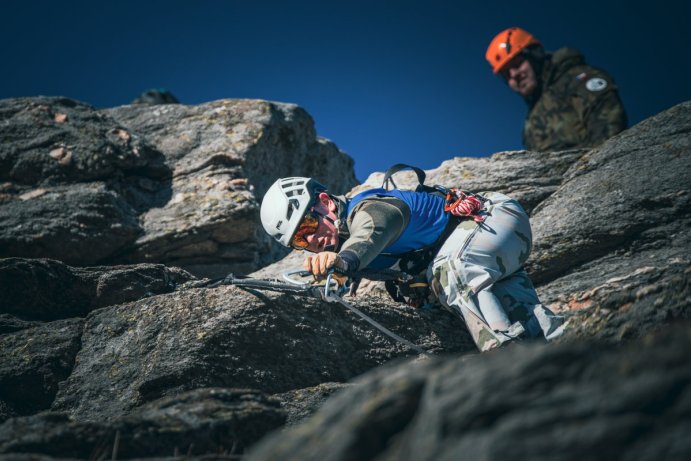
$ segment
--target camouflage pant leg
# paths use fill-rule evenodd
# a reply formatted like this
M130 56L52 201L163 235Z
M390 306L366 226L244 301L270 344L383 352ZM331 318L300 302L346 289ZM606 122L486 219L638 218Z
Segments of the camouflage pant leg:
M462 316L478 348L482 351L489 350L512 338L506 332L511 323L508 315L500 300L492 290L493 284L510 276L520 269L530 253L532 236L527 214L517 202L502 194L496 193L486 193L486 220L479 224L469 220L463 220L445 242L428 270L428 278L434 292L444 306Z
M563 333L563 329L564 317L556 315L541 303L530 279L525 271L521 269L510 276L495 283L492 290L499 300L507 313L511 322L521 322L526 332L526 336L530 338L544 337L549 340L555 339Z

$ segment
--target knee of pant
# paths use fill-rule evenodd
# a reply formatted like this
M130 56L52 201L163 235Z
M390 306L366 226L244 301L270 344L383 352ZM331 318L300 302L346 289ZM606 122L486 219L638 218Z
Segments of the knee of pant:
M427 279L434 294L440 299L444 300L451 286L452 282L449 278L453 276L454 270L453 266L448 258L445 258L439 261L435 261L427 270Z
M488 322L488 323L490 327L493 331L498 331L502 332L508 330L511 325L509 322L501 320L496 320Z

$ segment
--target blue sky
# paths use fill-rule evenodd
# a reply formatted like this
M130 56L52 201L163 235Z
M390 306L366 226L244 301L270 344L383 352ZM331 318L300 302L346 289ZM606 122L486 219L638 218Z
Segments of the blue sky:
M61 94L102 108L126 104L147 88L167 88L185 104L196 104L223 98L253 98L296 103L312 114L319 135L330 139L355 159L356 176L361 180L399 161L430 169L455 156L486 156L499 151L520 149L525 103L492 74L484 58L485 47L496 33L509 26L522 26L538 37L549 51L566 45L581 49L590 64L606 69L616 80L632 125L691 97L691 29L687 25L691 9L684 1L627 2L623 1L576 2L511 1L477 2L451 1L288 1L176 0L162 1L61 1L7 0L0 3L0 50L4 65L0 77L0 98Z

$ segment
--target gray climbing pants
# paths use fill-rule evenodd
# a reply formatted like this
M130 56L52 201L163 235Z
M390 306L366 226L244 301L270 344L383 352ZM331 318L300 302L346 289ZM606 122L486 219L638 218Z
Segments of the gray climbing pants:
M496 192L482 193L486 200L482 214L485 218L484 222L478 223L470 219L462 221L444 243L428 269L427 276L433 291L443 306L462 317L477 347L482 351L493 349L512 339L538 337L543 336L549 340L554 339L563 332L563 317L554 315L551 311L541 304L533 285L522 267L530 253L532 245L532 234L527 214L516 200Z

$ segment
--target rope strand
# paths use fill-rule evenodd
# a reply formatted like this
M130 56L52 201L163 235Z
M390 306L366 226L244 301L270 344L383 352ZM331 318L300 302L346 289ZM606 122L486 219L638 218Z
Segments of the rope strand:
M448 193L446 197L447 202L444 207L445 212L450 212L453 216L466 217L472 217L474 221L479 223L484 222L485 217L479 215L479 213L483 207L483 203L478 198L453 187Z

